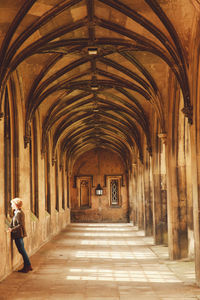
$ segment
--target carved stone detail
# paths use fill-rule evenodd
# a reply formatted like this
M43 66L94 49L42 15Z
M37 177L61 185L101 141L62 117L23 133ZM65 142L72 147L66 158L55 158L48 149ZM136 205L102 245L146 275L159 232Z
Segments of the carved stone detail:
M52 165L53 167L56 162L57 161L55 157L52 157Z
M200 11L200 0L191 0L192 3L197 10Z
M29 136L24 136L24 148L27 148L28 144L30 143L31 137Z
M192 124L193 122L193 107L191 106L185 106L182 110L183 114L184 112L185 117L189 118L188 119L189 124Z
M148 153L149 151L150 156L152 156L152 146L149 145L147 148Z
M2 112L0 112L0 119L1 121L4 116L4 113Z
M163 144L166 144L167 142L167 133L159 133L158 136L161 140Z

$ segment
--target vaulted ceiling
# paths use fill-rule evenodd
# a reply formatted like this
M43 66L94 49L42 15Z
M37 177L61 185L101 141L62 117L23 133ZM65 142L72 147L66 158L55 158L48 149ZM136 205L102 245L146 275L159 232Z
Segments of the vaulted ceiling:
M151 129L155 118L157 118L162 132L166 131L165 124L166 104L168 100L168 83L170 71L174 74L183 93L185 110L190 109L190 100L187 73L187 49L183 45L187 43L188 36L183 32L188 32L191 20L190 8L183 12L185 1L167 0L50 0L0 0L1 13L0 32L2 41L0 59L1 71L0 75L2 96L9 78L16 69L18 74L23 96L25 116L25 138L29 138L29 125L37 110L40 114L42 122L42 147L44 152L47 138L50 131L53 141L53 146L52 150L54 154L58 143L62 154L70 158L75 158L86 151L95 148L106 148L116 152L127 161L136 147L142 160L142 144L146 138L147 149L151 152Z

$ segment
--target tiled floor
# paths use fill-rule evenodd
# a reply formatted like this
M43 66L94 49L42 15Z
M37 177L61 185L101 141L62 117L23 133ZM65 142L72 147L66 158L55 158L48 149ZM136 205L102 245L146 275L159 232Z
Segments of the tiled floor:
M130 224L71 224L60 234L50 242L40 249L31 259L34 270L26 274L14 272L0 283L0 300L14 300L30 299L39 300L60 300L64 299L69 300L177 300L189 300L200 299L200 289L195 286L194 271L194 263L187 261L169 261L167 251L167 247L159 246L153 246L153 242L152 238L144 237L143 231L139 231Z

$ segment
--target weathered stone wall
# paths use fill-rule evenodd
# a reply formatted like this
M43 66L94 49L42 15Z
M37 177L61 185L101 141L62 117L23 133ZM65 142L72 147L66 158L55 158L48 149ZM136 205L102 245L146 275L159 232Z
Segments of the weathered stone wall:
M73 173L71 177L71 220L74 222L127 222L128 218L128 210L127 187L127 183L125 169L123 164L120 158L116 154L111 152L107 150L93 150L95 151L90 151L81 156L77 161L74 166ZM79 202L78 188L74 186L74 176L80 176L83 175L88 175L92 176L93 180L93 185L91 191L91 207L89 208L80 209L78 202ZM121 179L122 184L120 188L121 204L119 207L112 207L110 204L110 196L108 182L108 176L115 176L119 175ZM103 195L99 197L95 195L95 189L99 182L103 190Z
M51 215L45 209L45 187L44 158L41 154L41 145L40 143L42 135L38 134L38 149L37 153L38 157L38 186L38 201L39 213L38 217L31 212L30 177L29 144L25 149L24 144L24 128L23 119L24 121L20 97L17 98L18 108L14 113L18 116L15 130L17 134L12 136L16 141L17 149L13 149L13 153L16 157L17 167L17 174L16 169L12 169L18 183L17 188L12 191L12 197L20 197L23 201L23 209L25 216L27 235L24 239L25 247L29 256L36 252L38 249L55 235L69 224L70 220L70 215L69 210L67 207L67 199L65 194L65 210L62 209L61 182L59 188L59 206L60 208L58 212L55 208L55 196L52 192L51 203ZM4 166L5 153L4 152L4 120L0 120L0 127L0 192L0 251L1 255L0 264L0 280L5 277L14 270L22 263L22 259L17 250L15 244L11 239L10 235L7 231L11 218L5 215L5 199L4 195L5 187ZM52 172L52 190L54 190L55 180L55 172ZM41 133L39 125L40 122L38 120L38 132ZM59 180L61 177L61 170L59 170Z

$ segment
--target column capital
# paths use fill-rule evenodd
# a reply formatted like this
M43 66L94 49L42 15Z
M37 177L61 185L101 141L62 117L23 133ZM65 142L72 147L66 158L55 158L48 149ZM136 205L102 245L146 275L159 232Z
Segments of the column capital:
M182 110L183 114L184 112L185 117L189 118L188 119L189 124L192 124L193 122L193 108L190 104L190 106L185 106Z
M0 112L0 120L2 120L4 116L4 113L2 112Z
M56 162L57 160L53 155L52 160L52 165L53 167Z
M31 138L30 136L26 136L25 134L24 139L24 148L27 148L28 144L30 144Z
M166 144L167 142L167 133L159 133L158 136L161 140L163 144Z

